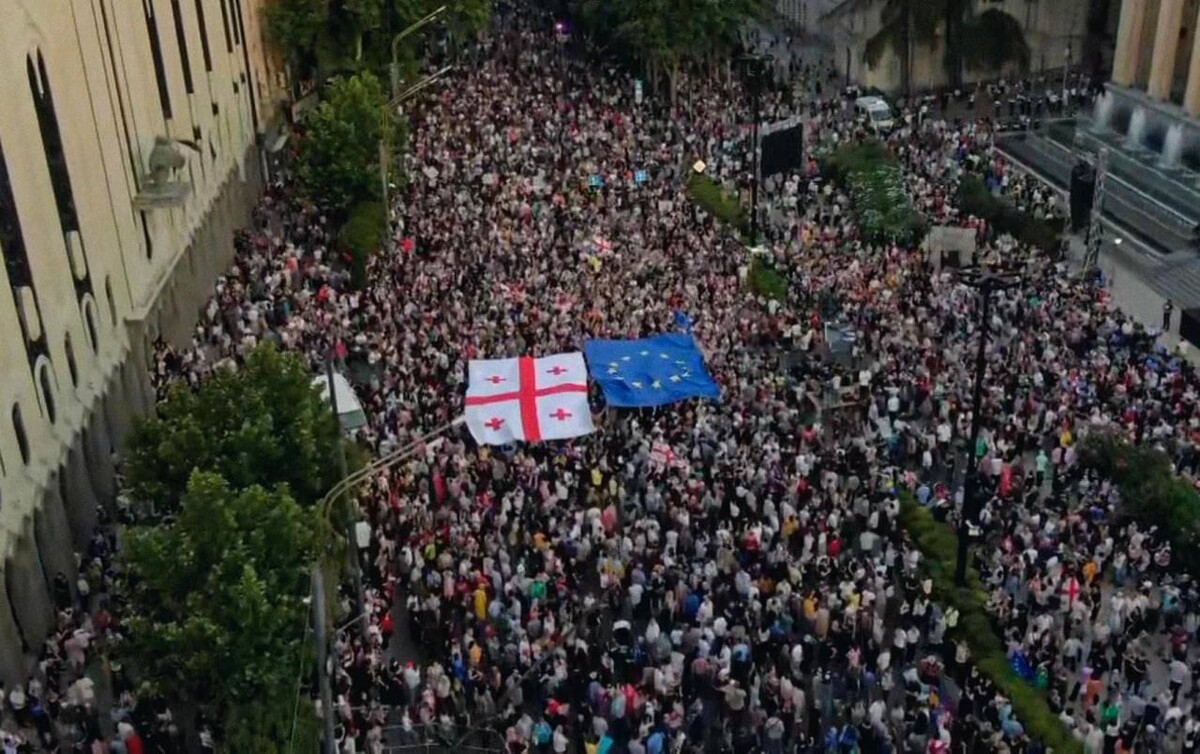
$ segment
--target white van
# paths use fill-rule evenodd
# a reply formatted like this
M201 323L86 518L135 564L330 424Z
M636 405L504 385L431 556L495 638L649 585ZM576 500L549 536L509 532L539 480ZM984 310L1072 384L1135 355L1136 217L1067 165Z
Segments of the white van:
M338 417L343 431L352 432L367 424L367 419L361 404L348 380L340 373L334 371L334 387L337 401ZM322 399L328 402L329 398L328 379L324 374L315 378L312 384L319 388Z
M870 127L876 131L883 131L891 129L894 125L894 116L888 104L883 98L876 96L862 96L855 99L855 111L858 116L865 119Z

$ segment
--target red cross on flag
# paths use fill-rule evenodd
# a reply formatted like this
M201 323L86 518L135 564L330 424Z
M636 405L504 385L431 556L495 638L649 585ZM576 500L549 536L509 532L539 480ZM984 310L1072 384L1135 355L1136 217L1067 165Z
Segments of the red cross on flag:
M537 358L528 357L487 360L470 360L468 370L468 383L465 405L466 422L474 438L481 444L501 445L521 440L531 442L572 438L594 432L594 427L587 397L587 372L582 352L572 352Z

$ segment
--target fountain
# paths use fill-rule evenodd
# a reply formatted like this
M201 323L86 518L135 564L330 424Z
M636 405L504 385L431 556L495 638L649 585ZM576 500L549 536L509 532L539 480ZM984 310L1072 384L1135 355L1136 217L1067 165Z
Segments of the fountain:
M1136 107L1133 112L1130 119L1129 126L1126 136L1126 148L1135 152L1143 150L1142 141L1147 121L1146 113L1144 107Z
M1162 168L1171 169L1179 166L1184 144L1184 130L1182 124L1174 123L1167 130L1159 163Z
M1105 133L1109 128L1115 102L1111 92L1105 91L1098 100L1094 109L1091 129L1094 133L1101 134Z

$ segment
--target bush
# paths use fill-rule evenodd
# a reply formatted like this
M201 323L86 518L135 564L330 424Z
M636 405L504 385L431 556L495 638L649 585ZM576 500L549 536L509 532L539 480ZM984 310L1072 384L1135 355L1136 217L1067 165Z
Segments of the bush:
M1170 460L1164 452L1148 445L1135 445L1122 435L1112 432L1095 432L1080 440L1080 463L1116 483L1122 496L1117 513L1122 519L1135 521L1143 528L1157 526L1166 536L1171 545L1174 564L1194 575L1200 574L1200 492L1186 479L1175 474Z
M747 223L746 211L737 197L729 194L717 183L710 178L700 174L694 173L688 178L687 187L690 197L707 212L739 233L744 229Z
M1049 708L1043 694L1018 676L1010 666L1003 643L996 633L986 609L988 593L973 569L968 569L967 586L960 588L953 583L958 538L948 525L937 522L929 511L906 494L901 501L901 521L923 556L922 567L932 582L934 599L942 605L953 606L961 614L953 635L967 642L971 649L973 662L1011 702L1015 713L1028 735L1050 747L1058 754L1082 754L1082 745L1062 725L1058 718Z
M352 283L356 288L360 288L366 283L366 271L367 259L384 244L387 227L387 218L383 203L376 201L365 201L356 205L351 209L349 218L339 231L338 238L339 244L345 252L349 254L351 262Z
M787 297L787 281L780 273L757 257L753 257L750 262L747 279L750 290L757 295L769 299L784 301Z
M978 176L965 176L960 182L958 194L959 209L964 213L984 219L998 232L1010 234L1019 241L1053 255L1060 251L1060 229L1051 223L1020 211L1008 200L996 197Z
M840 148L826 159L824 168L828 177L846 186L853 200L860 231L864 239L874 243L893 242L908 246L916 242L924 227L924 219L912 206L904 186L902 169L896 157L883 143L873 139Z
M842 146L826 158L822 166L823 171L827 177L839 183L846 184L853 173L883 164L899 165L898 158L882 143L874 138L860 143L853 143Z

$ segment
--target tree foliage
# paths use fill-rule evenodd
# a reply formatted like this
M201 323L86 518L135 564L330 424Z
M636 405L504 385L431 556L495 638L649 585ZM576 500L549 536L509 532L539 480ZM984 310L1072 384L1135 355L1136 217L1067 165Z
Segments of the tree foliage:
M901 88L906 93L911 92L912 64L918 45L931 47L936 39L938 30L944 19L950 0L887 0L880 9L881 25L877 32L868 39L864 48L864 60L873 67L877 66L889 50L898 55L901 67Z
M244 489L256 484L271 488L283 482L301 504L312 505L337 481L336 444L342 441L339 427L313 385L309 367L298 355L282 354L269 342L250 352L240 370L219 370L196 390L178 384L155 415L138 424L131 440L126 477L136 501L153 505L159 513L170 513L177 508L194 470L218 473L235 489Z
M356 288L360 288L366 283L366 267L369 257L377 251L384 242L387 228L387 215L382 203L373 201L357 203L352 209L348 219L339 232L338 238L339 244L351 257L352 282Z
M718 63L727 60L739 45L739 32L750 19L764 17L768 5L762 0L574 0L573 12L586 33L599 43L612 49L629 62L643 67L652 86L657 87L659 79L664 75L671 82L673 95L676 77L681 67L702 70L707 67L710 74L716 73Z
M1133 444L1124 436L1110 432L1092 432L1080 442L1080 461L1086 467L1096 470L1103 478L1110 479L1118 485L1122 499L1117 512L1122 519L1135 521L1144 528L1156 526L1164 533L1172 547L1172 567L1200 576L1200 494L1191 480L1176 474L1170 458L1160 449L1149 444Z
M1024 70L1028 69L1031 54L1021 23L1011 15L1001 10L993 8L986 11L970 21L965 28L964 59L969 68L976 71L999 72L1006 63L1015 62Z
M264 9L265 25L268 39L287 60L296 62L312 55L316 51L319 40L327 25L330 0L271 0Z
M127 532L123 551L130 604L127 639L119 650L139 675L168 698L193 702L226 721L230 738L285 740L295 702L296 682L305 661L304 645L310 565L315 556L315 513L300 506L283 487L270 491L256 485L239 492L217 474L198 471L191 475L178 516L171 524L134 527Z
M301 143L299 174L311 199L335 211L343 211L360 200L380 197L380 144L385 144L384 157L389 160L399 147L397 143L400 133L393 114L389 111L384 86L378 77L367 70L347 78L337 77L330 82L321 101L307 117L307 134Z
M894 242L906 245L914 243L924 227L924 219L913 207L904 185L902 171L897 158L882 142L873 139L858 143L850 143L840 148L825 161L825 169L832 179L844 184L849 190L862 237L873 242Z

